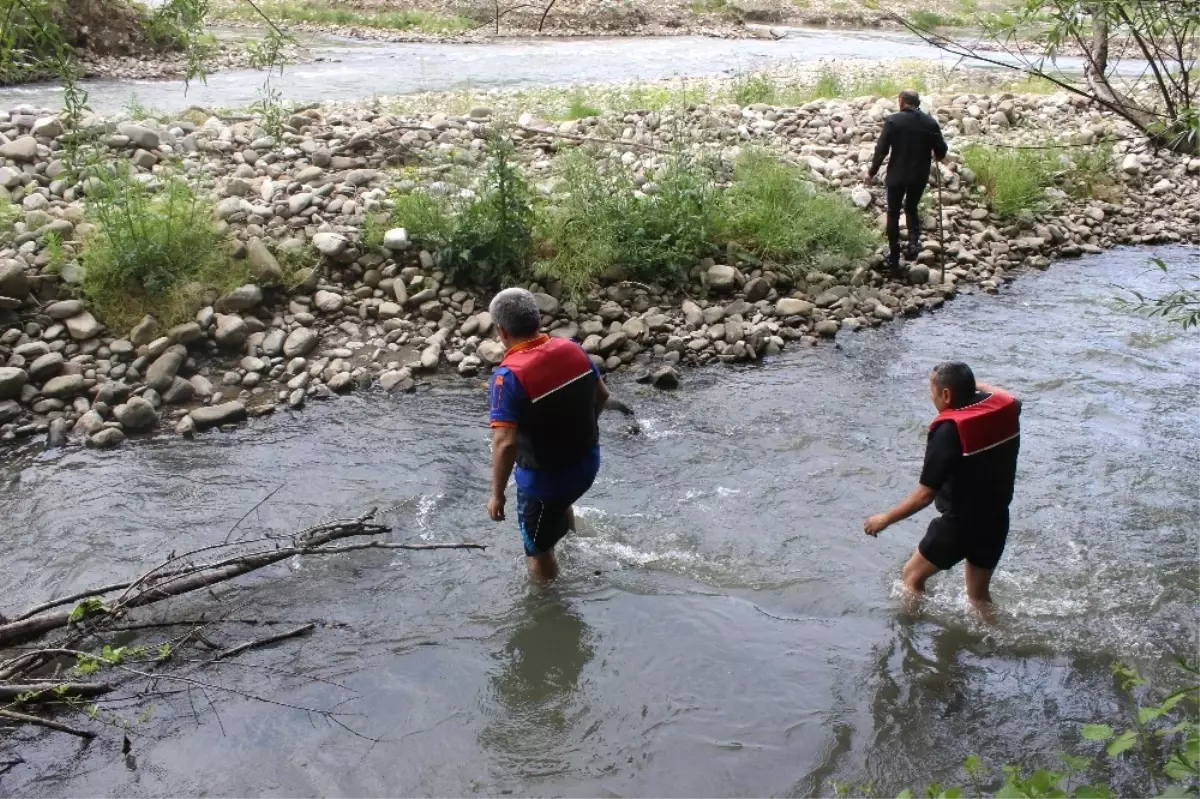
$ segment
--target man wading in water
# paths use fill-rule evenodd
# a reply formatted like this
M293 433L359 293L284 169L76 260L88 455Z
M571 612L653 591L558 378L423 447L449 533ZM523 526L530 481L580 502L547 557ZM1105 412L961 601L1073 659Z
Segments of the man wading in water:
M888 268L894 272L900 270L900 238L899 219L902 208L905 214L908 233L906 256L912 262L920 254L920 230L919 203L927 185L931 167L931 155L940 160L946 156L948 148L936 119L920 110L920 97L916 91L904 90L898 96L899 112L888 117L878 140L871 165L864 180L870 186L890 152L886 178L887 230L889 249Z
M874 537L892 524L912 516L933 502L943 515L931 521L925 536L901 571L905 589L917 596L923 594L927 578L966 559L965 581L968 598L986 616L991 612L990 579L1004 549L1009 527L1009 506L1013 495L1019 447L1020 400L999 389L976 381L972 370L964 363L950 362L936 366L929 378L931 400L939 413L929 428L924 464L917 489L892 510L867 518L863 532Z
M540 334L540 313L531 292L512 287L498 293L488 307L507 353L490 382L493 455L492 484L488 512L493 522L505 519L506 488L515 463L516 471L518 524L523 536L528 569L533 576L548 580L556 577L558 568L553 548L575 526L572 504L590 488L599 469L598 418L610 396L597 368L577 343Z

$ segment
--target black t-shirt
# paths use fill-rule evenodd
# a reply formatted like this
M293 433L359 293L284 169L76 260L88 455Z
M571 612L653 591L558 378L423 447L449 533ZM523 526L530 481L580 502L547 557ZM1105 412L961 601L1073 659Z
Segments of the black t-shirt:
M1015 480L1017 456L1019 451L1019 437L964 459L956 423L947 421L939 424L928 435L924 462L919 482L936 492L935 508L942 513L965 518L985 518L1006 514L1012 499ZM986 400L990 395L981 393L976 395L971 404Z

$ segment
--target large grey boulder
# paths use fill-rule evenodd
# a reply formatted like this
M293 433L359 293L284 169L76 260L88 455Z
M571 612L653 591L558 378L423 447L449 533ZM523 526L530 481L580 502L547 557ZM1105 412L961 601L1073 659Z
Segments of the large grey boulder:
M217 306L220 310L236 312L248 310L255 307L263 301L263 292L257 285L247 284L232 290L221 297L217 302Z
M280 285L283 281L284 276L283 271L276 257L259 238L255 237L248 242L247 249L247 255L254 279L265 286Z
M29 374L35 381L43 382L59 374L64 366L64 358L60 352L49 352L38 357L29 367Z
M212 336L219 346L228 349L236 349L244 345L249 334L249 330L246 323L241 317L234 314L216 314L216 328Z
M35 138L31 136L23 136L0 146L0 157L19 162L33 162L37 156L37 143Z
M204 429L215 426L234 423L244 420L247 416L247 411L243 403L235 400L221 404L193 409L189 415L197 429Z
M0 295L17 299L24 299L29 293L29 283L25 270L25 265L20 261L12 259L0 263Z
M118 133L129 138L131 148L140 148L146 150L153 150L158 148L160 143L159 135L148 128L131 122L127 122L118 125Z
M73 397L83 393L85 389L85 380L82 375L72 374L54 377L44 385L41 392L46 397L62 399Z
M143 398L134 396L130 398L126 403L116 406L113 411L114 418L121 424L124 429L133 432L141 432L149 430L156 426L159 417L153 405Z
M152 363L146 371L145 380L147 386L161 393L171 387L178 372L187 358L187 348L181 345L177 345L169 348Z
M74 340L83 341L93 338L101 332L102 326L89 312L85 311L64 321L69 333Z
M292 331L287 337L283 346L283 355L288 358L305 356L317 346L319 337L316 332L308 328L301 327Z
M27 384L28 374L22 369L14 367L0 367L0 400L7 400L20 397L22 388Z
M727 265L715 264L707 269L707 280L709 287L715 291L723 293L733 291L736 287L736 281L737 273L735 268Z

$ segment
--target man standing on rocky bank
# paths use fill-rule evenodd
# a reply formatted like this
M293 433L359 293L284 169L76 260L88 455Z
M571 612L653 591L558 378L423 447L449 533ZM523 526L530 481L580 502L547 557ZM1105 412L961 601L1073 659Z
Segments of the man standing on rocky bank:
M920 110L920 96L915 90L904 90L898 96L899 112L888 117L876 145L872 162L865 177L867 184L872 183L890 152L886 178L887 232L889 247L888 267L894 272L900 269L900 242L899 219L902 208L905 215L908 234L907 258L914 261L920 253L920 223L919 204L928 182L933 156L940 160L946 156L948 148L937 120Z
M990 580L1005 547L1009 526L1009 506L1013 496L1020 441L1019 420L1021 401L1001 390L978 381L966 363L950 362L938 365L929 377L931 399L939 414L931 423L918 487L906 499L890 511L869 517L864 524L865 534L875 537L890 525L914 515L934 501L942 516L931 520L926 534L902 570L903 587L913 595L922 595L928 578L966 559L965 583L969 601L986 616L991 610Z
M511 288L498 292L488 308L508 353L492 377L490 391L493 456L491 496L487 509L493 522L505 519L506 486L516 464L518 526L522 533L529 572L536 578L551 580L559 573L553 547L575 526L572 504L590 488L599 469L598 419L610 394L598 370L578 343L540 333L541 319L533 294L523 289Z

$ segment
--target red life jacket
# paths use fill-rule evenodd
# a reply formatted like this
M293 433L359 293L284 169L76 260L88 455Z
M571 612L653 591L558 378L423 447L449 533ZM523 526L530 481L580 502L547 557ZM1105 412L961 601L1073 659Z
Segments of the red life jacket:
M976 455L1018 437L1020 406L1014 397L1002 392L996 392L984 400L965 407L943 410L930 425L931 432L941 423L949 421L956 425L964 456Z
M515 376L529 399L517 423L517 463L525 468L540 469L574 465L599 442L596 412L596 378L592 363L580 346L571 340L543 336L509 350L501 364Z

